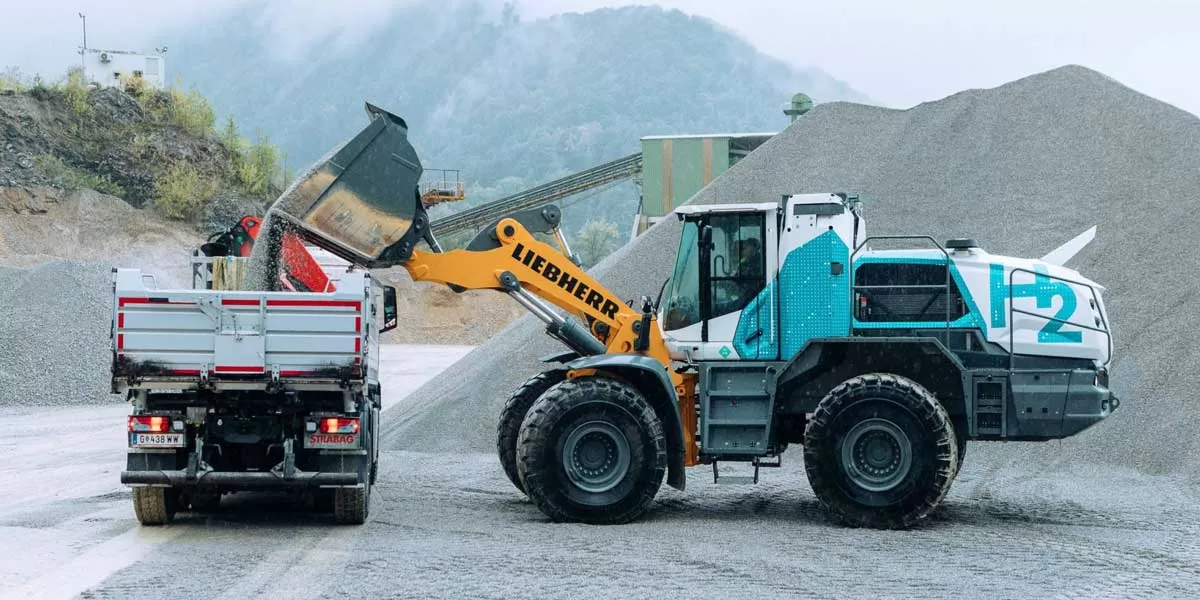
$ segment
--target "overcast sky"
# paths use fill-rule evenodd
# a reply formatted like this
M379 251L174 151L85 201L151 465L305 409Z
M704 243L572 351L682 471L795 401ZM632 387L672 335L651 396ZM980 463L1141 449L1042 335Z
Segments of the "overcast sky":
M1200 77L1196 76L1200 50L1200 0L698 0L642 0L711 18L740 34L764 52L800 66L817 66L885 105L901 109L972 87L989 87L1064 64L1076 63L1101 71L1138 90L1200 115ZM89 46L122 49L150 48L163 42L162 30L208 17L222 9L253 0L0 0L0 68L17 64L24 72L62 73L80 42L80 10L88 14ZM282 32L338 28L348 40L369 26L399 0L275 0L272 9ZM613 0L518 0L524 19L557 14L632 3ZM282 38L297 46L305 40L294 36Z

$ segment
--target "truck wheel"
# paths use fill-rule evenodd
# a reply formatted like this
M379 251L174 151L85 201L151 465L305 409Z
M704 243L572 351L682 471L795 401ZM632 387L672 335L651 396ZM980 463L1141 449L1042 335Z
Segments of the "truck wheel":
M165 524L173 520L175 514L179 509L179 491L173 488L153 487L137 487L132 489L135 515L142 525L160 525Z
M335 521L340 524L364 524L369 513L370 485L365 485L360 488L337 488L333 495L333 509Z
M566 370L550 370L536 375L525 382L507 401L500 415L497 428L497 449L500 463L506 475L517 489L524 493L524 489L517 472L517 443L522 423L529 410L543 393L566 378Z
M889 374L870 374L852 378L835 387L819 404L805 432L804 463L809 482L819 500L843 522L849 526L888 529L907 528L929 515L944 498L956 473L958 455L953 426L946 411L932 394L912 380Z
M542 512L555 521L597 524L618 524L633 521L647 511L661 485L666 467L666 445L662 423L650 405L633 386L601 375L562 381L550 389L533 405L521 428L517 446L518 473L526 493Z

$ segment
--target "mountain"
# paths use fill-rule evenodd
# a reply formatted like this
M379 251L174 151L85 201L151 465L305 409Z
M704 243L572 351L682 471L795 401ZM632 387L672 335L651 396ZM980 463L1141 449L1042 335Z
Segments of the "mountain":
M279 56L280 43L265 6L248 6L181 31L171 45L170 67L186 85L195 85L222 115L233 115L239 124L256 126L286 153L290 169L302 169L364 124L363 101L374 102L404 117L426 168L461 169L472 205L637 151L643 135L724 131L778 131L788 125L781 109L795 91L806 91L819 102L868 99L821 71L798 69L757 52L749 43L709 20L662 8L634 6L524 21L510 7L501 14L476 0L441 2L422 0L394 9L388 19L352 43L318 42L301 55ZM628 183L587 209L568 211L568 222L578 228L587 217L600 216L625 226L636 207L636 189Z

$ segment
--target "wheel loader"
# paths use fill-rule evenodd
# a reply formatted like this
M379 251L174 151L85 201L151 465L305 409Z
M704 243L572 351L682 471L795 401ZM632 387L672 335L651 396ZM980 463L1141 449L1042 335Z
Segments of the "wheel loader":
M682 231L672 273L657 298L625 303L582 269L558 228L560 213L552 206L512 214L484 229L463 249L444 251L433 235L417 190L389 188L389 181L420 176L420 162L392 160L367 129L346 145L363 153L354 163L324 164L277 202L269 215L279 227L365 268L405 267L415 281L440 282L457 290L492 289L507 293L542 321L570 351L546 361L559 363L527 381L506 403L498 424L498 453L504 472L544 514L556 521L613 524L635 521L649 510L663 482L684 491L688 468L709 468L714 482L758 482L760 468L777 467L787 447L798 444L811 489L830 514L849 526L904 529L921 521L941 503L962 465L967 440L1040 441L1070 437L1102 421L1120 405L1108 385L1113 341L1101 286L1062 265L1090 241L1094 228L1038 260L993 255L971 239L936 240L925 236L867 236L861 201L846 193L795 194L754 203L679 207ZM373 120L404 129L403 119L368 104ZM754 469L751 478L722 477L721 465Z

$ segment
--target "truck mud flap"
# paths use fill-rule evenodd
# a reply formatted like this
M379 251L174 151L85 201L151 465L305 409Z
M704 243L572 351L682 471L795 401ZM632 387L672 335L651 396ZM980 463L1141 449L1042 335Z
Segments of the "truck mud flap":
M358 473L344 473L296 472L290 477L268 472L231 472L211 471L199 473L190 478L186 470L159 470L157 471L122 471L120 479L122 484L133 485L158 485L181 486L206 485L221 486L241 486L268 489L332 486L356 486L360 483Z

